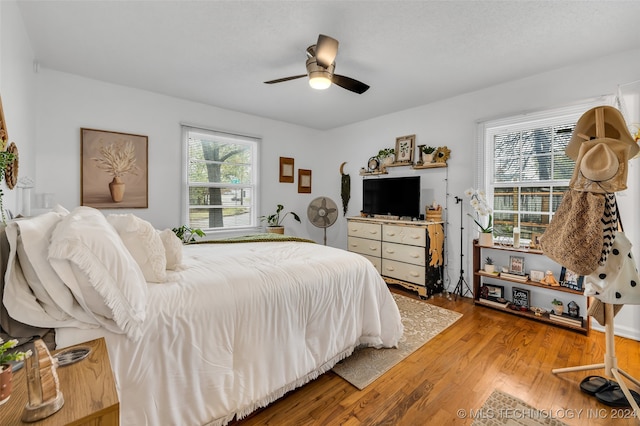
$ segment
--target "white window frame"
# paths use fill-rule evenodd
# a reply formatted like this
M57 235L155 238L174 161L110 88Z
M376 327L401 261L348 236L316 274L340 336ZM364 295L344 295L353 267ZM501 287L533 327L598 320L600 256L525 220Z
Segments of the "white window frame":
M251 188L252 194L250 208L251 213L250 218L250 224L246 226L242 226L211 228L207 227L201 229L208 235L216 234L218 236L224 236L220 234L251 231L252 232L259 230L260 187L259 177L260 153L261 138L258 137L216 130L201 126L185 123L181 123L182 133L182 162L183 166L182 187L182 207L181 215L183 224L189 224L189 212L191 207L189 199L189 188L192 186L210 186L199 183L192 185L189 180L189 145L188 140L190 131L210 135L218 140L227 141L231 143L237 143L250 144L252 151L252 163L251 184L237 184L229 183L219 184L225 187ZM214 183L211 186L219 186Z
M489 205L494 207L494 192L496 187L505 186L525 187L534 186L568 186L570 179L537 181L527 181L526 185L518 183L494 183L494 135L527 130L544 127L551 127L577 121L584 112L596 106L611 104L611 99L597 98L567 107L552 109L483 122L479 123L477 133L478 143L475 187L485 189ZM518 219L523 214L541 212L529 212L520 210L522 204L518 203ZM550 219L554 212L550 212Z

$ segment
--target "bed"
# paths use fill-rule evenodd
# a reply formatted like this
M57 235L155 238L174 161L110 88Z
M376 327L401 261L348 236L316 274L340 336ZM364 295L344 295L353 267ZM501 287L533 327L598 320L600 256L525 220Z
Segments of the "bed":
M360 255L299 240L215 243L182 245L177 239L133 215L107 215L88 207L79 207L70 212L60 209L32 218L10 222L5 229L9 248L3 302L11 320L40 329L54 329L57 349L104 336L119 391L122 425L224 425L266 405L330 369L359 346L394 347L403 333L399 311L386 285L372 265Z

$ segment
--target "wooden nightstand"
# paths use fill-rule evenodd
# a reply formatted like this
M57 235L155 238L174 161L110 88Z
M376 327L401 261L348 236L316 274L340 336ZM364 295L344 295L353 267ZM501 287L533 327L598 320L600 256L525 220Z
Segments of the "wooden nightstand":
M105 341L101 338L77 345L79 347L88 347L92 350L85 359L57 370L60 382L60 388L64 397L64 406L56 413L40 421L32 423L22 423L21 418L23 410L28 400L24 367L13 376L13 390L9 401L0 407L0 422L3 426L14 425L54 426L67 425L87 425L115 426L119 425L119 402Z

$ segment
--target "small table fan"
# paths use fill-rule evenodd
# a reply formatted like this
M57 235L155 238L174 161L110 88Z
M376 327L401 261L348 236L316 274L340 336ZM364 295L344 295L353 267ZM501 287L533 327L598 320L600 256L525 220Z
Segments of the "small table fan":
M324 229L324 245L326 245L326 228L327 228L334 224L338 216L338 209L336 203L328 197L316 197L309 205L307 211L307 215L310 222L315 226Z

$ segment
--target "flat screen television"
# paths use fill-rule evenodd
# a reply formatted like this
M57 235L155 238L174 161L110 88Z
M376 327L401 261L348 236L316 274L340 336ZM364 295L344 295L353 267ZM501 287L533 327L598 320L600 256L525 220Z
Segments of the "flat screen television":
M412 176L408 177L363 179L363 205L362 212L371 215L377 214L384 215L405 216L418 218L420 214L420 195L421 189L420 176Z

